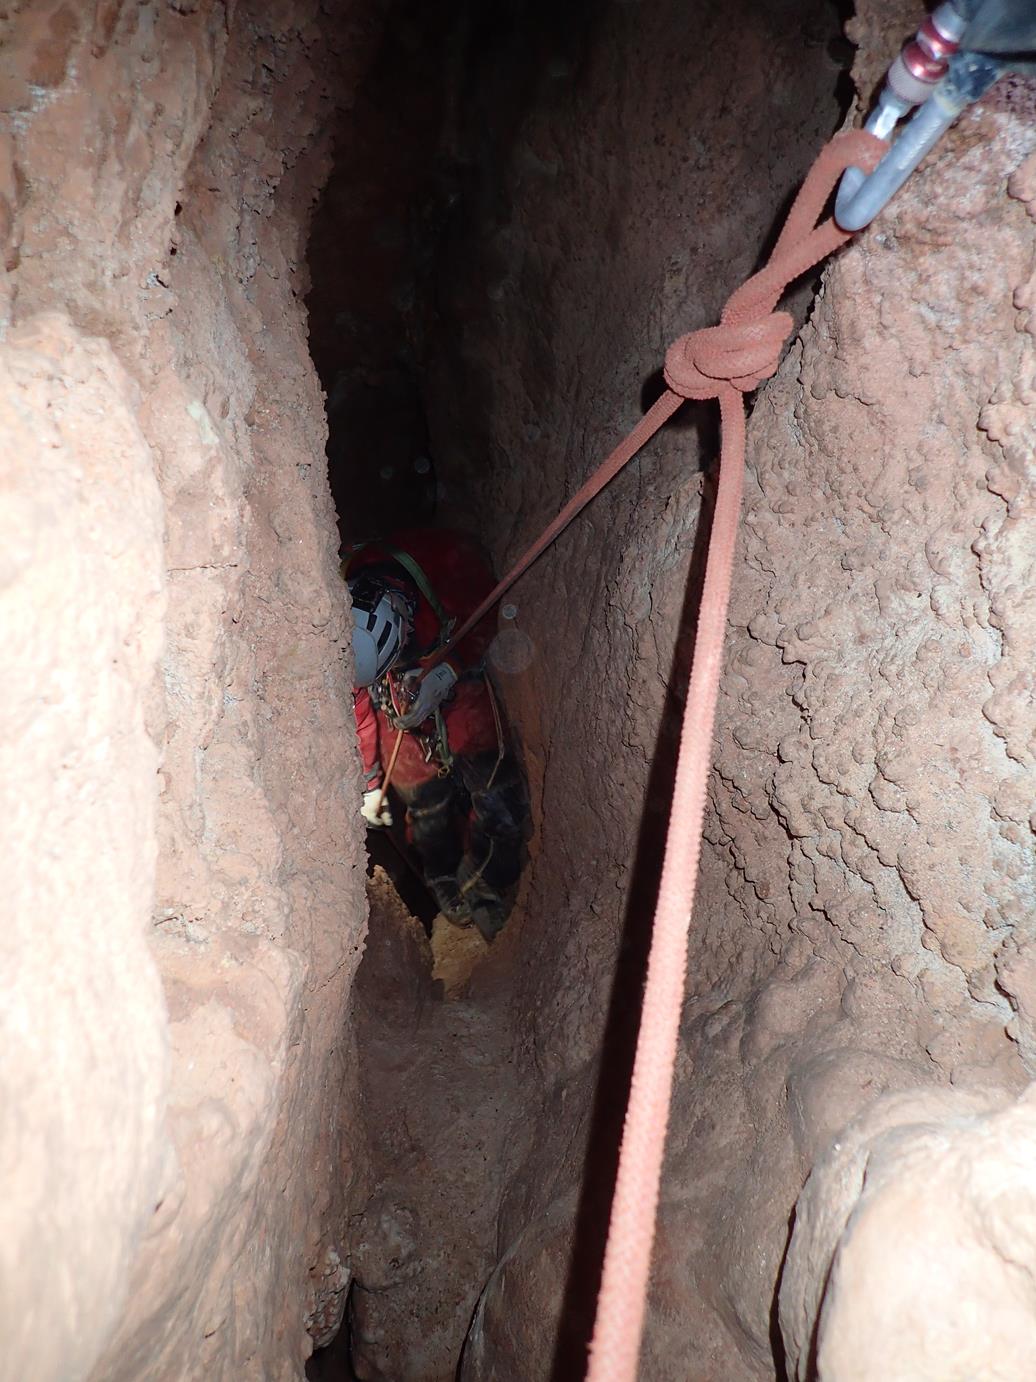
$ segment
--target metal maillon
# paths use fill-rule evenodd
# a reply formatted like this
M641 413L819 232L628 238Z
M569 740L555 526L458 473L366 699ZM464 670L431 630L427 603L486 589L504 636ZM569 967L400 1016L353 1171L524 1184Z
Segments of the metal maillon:
M1033 0L947 0L927 16L914 37L908 41L889 69L881 94L865 128L882 139L892 140L891 149L871 175L853 167L844 174L836 200L835 219L843 231L859 231L873 220L963 110L983 95L1006 72L1036 73L1036 5ZM896 138L896 126L916 108L915 113Z

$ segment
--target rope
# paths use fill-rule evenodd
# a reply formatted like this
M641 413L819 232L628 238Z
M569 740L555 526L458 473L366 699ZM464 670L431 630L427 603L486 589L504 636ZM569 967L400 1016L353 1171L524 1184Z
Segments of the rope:
M854 165L873 170L887 145L860 130L837 135L820 153L798 194L769 262L730 297L718 325L680 338L668 351L665 368L670 411L685 398L717 398L721 408L722 444L716 505L710 537L690 682L682 727L670 822L652 936L640 1024L586 1382L633 1382L636 1376L683 997L688 931L694 899L723 646L744 471L746 427L742 396L774 373L793 324L789 314L773 310L787 285L851 238L830 220L815 225L842 171Z
M495 765L486 785L486 790L492 787L505 756L505 742L501 715L494 688L488 671L483 671L483 678L490 702L492 710L497 738L498 752Z
M799 191L768 264L730 296L717 327L701 329L677 340L666 355L666 391L428 664L429 670L469 633L593 498L611 481L686 399L718 399L721 413L722 443L717 494L695 642L693 668L683 720L669 827L652 935L639 1031L586 1382L632 1382L636 1377L683 996L688 931L694 899L725 627L743 481L746 429L743 395L774 374L794 322L788 313L773 311L786 286L852 238L830 219L816 224L841 174L852 165L871 173L887 149L887 144L862 130L838 133L820 153Z
M582 510L639 451L685 401L668 390L597 469L545 530L527 550L468 618L454 631L449 640L428 662L426 670L430 670L445 658L449 653L481 620Z
M888 146L862 130L837 133L817 158L790 212L780 238L766 267L743 285L728 302L718 327L706 328L679 339L667 354L665 376L668 388L491 591L426 664L423 675L447 657L452 649L474 628L598 493L620 472L687 399L721 399L720 384L725 380L735 391L749 392L774 372L779 354L793 326L790 315L772 310L787 285L851 238L830 219L813 229L824 204L816 196L830 194L831 167L857 166L871 172ZM849 148L857 151L855 164L845 162Z
M379 817L385 803L402 743L405 731L399 728L396 737L383 781L380 795L378 799L375 815Z
M485 858L482 863L478 868L459 888L459 894L462 896L472 889L476 883L480 881L494 854L495 842L490 839L488 851Z

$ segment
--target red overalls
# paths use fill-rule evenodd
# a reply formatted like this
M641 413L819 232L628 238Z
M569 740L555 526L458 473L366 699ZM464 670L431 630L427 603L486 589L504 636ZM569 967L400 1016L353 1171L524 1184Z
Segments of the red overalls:
M447 617L459 626L496 584L490 569L474 540L448 530L418 529L392 534L388 544L407 553L421 569ZM465 679L465 674L479 667L495 631L495 621L489 613L446 658L459 678L449 698L441 705L450 755L466 757L498 749L498 733L491 701L483 678ZM397 735L384 712L376 707L366 687L354 691L354 710L367 788L378 787ZM427 744L434 739L434 720L430 719L420 728L425 734L404 733L392 780L403 791L437 776L442 765L437 755L427 756ZM440 646L440 619L428 600L419 592L412 639L393 674L421 664ZM353 576L367 566L392 562L392 554L374 544L362 548L348 563L347 575ZM412 590L413 581L398 564L396 569Z

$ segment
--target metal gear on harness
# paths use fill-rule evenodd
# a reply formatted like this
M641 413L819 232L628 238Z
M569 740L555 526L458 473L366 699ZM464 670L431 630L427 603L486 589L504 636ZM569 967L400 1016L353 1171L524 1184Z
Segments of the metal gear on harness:
M452 769L453 755L450 749L447 726L441 707L437 706L428 718L434 725L434 731L430 732L422 725L407 725L403 723L409 712L407 701L407 684L404 677L396 678L390 670L368 688L373 703L385 716L390 726L399 736L408 732L420 746L426 763L436 763L439 777L447 775Z
M864 128L881 139L891 139L898 124L917 106L917 110L872 174L855 167L845 171L836 199L835 220L844 231L857 231L870 224L959 115L1007 72L1036 73L1036 11L1031 0L946 0L929 15L892 64L876 106Z
M391 673L387 675L369 689L375 705L385 716L392 730L399 734L408 733L420 746L425 762L429 764L436 763L439 776L446 776L452 768L453 756L450 749L446 724L441 708L435 710L431 718L435 729L430 732L420 726L407 729L400 722L407 712L405 708L400 708L391 679Z
M422 658L438 652L449 640L456 622L448 616L429 579L416 559L403 549L385 541L356 544L340 564L352 596L354 624L353 643L357 685L368 687L374 701L397 733L410 732L420 744L427 763L437 762L440 775L449 773L452 763L445 720L438 706L428 718L434 720L434 733L427 733L420 725L403 723L412 712L408 701L416 701L421 684L411 685L402 679L393 685L392 670L406 650L406 630L414 624L412 600L403 609L399 603L408 597L389 580L383 567L365 568L350 579L349 567L360 552L374 548L398 566L431 608L440 626L434 647L420 650Z

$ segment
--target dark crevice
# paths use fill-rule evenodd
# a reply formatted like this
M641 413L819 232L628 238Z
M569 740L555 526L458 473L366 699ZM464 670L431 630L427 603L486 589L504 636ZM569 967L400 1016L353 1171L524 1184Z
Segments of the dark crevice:
M573 189L551 160L579 161L582 140L621 141L616 91L632 110L644 97L638 6L513 0L497 5L396 0L384 7L382 28L349 108L338 117L333 172L315 217L309 253L311 348L327 397L329 475L345 546L414 525L458 526L476 532L500 561L535 535L536 525L521 508L486 508L513 494L542 520L545 493L556 503L599 460L596 427L633 405L644 413L665 388L657 345L645 352L643 323L625 319L630 341L609 337L608 295L639 251L630 167L605 162L608 210L603 222L557 233L550 223ZM693 547L633 850L626 865L622 914L608 943L616 956L598 1054L598 1073L576 1185L577 1215L563 1274L561 1318L549 1367L552 1382L581 1376L592 1319L634 1046L708 536L719 435L717 408L696 402L680 409L656 444L564 542L579 550L590 532L608 534L609 504L663 503L667 494L701 510L681 526ZM836 95L810 116L822 139L849 107L852 47L839 31L849 11L843 0L802 9L773 0L759 5L760 34L790 26L815 69L823 64ZM541 649L535 676L517 685L528 760L555 773L588 772L553 735L552 718L527 702L532 685L549 698L566 696L566 647ZM396 801L397 837L371 836L369 864L385 868L409 912L429 929L436 909L398 827L403 807ZM798 179L782 164L781 204L751 209L757 229L744 244L736 196L722 207L742 274L762 265L774 245ZM671 5L678 44L717 44L716 62L730 61L723 8L703 5L692 13ZM617 380L632 360L632 385L590 387L555 344L563 333L584 341L590 375L603 332ZM568 880L568 861L592 844L597 824L588 803L585 840L559 840L542 821L532 868ZM659 184L652 209L706 246L716 208L702 201L699 222L685 208L685 188ZM728 282L700 281L683 305L678 331L704 326L739 280L733 269ZM529 389L528 418L505 446L497 431L500 390L517 376ZM684 74L674 54L666 54L672 141L705 145L708 134L681 124ZM600 256L600 301L564 298L566 260ZM571 603L615 582L615 544L600 544L601 567L581 571L582 590L553 592ZM571 414L542 439L537 409L549 412L553 394L564 398ZM535 1067L535 1014L517 1018L522 1059ZM698 271L694 251L674 241L673 256L692 283ZM726 106L713 114L723 140L737 139L739 123ZM816 278L800 285L788 305L802 321ZM525 335L486 327L505 311L527 328ZM458 1298L476 1298L494 1267L491 1259L480 1281L459 1283ZM514 1194L536 1214L536 1191L495 1186L492 1193ZM542 946L537 954L512 950L523 965L554 963ZM346 1343L340 1368L310 1375L350 1378L351 1354ZM777 1376L785 1369L776 1324L769 1340ZM655 321L659 274L639 310ZM532 228L521 220L516 200L533 198ZM574 646L590 653L590 612ZM615 59L616 32L628 50L627 65ZM595 83L610 93L602 107L593 107ZM552 554L542 571L567 570ZM700 170L690 163L688 197ZM549 136L535 121L549 111ZM476 1176L472 1194L488 1193ZM559 994L567 976L553 975ZM535 1091L527 1108L543 1106Z
M564 1295L563 1322L557 1340L550 1382L565 1382L581 1375L592 1328L605 1241L639 1021L639 998L643 989L667 825L666 810L674 783L678 741L688 686L715 491L714 472L706 476L677 640L631 872L624 922L616 963L588 1140L589 1151L584 1170Z

